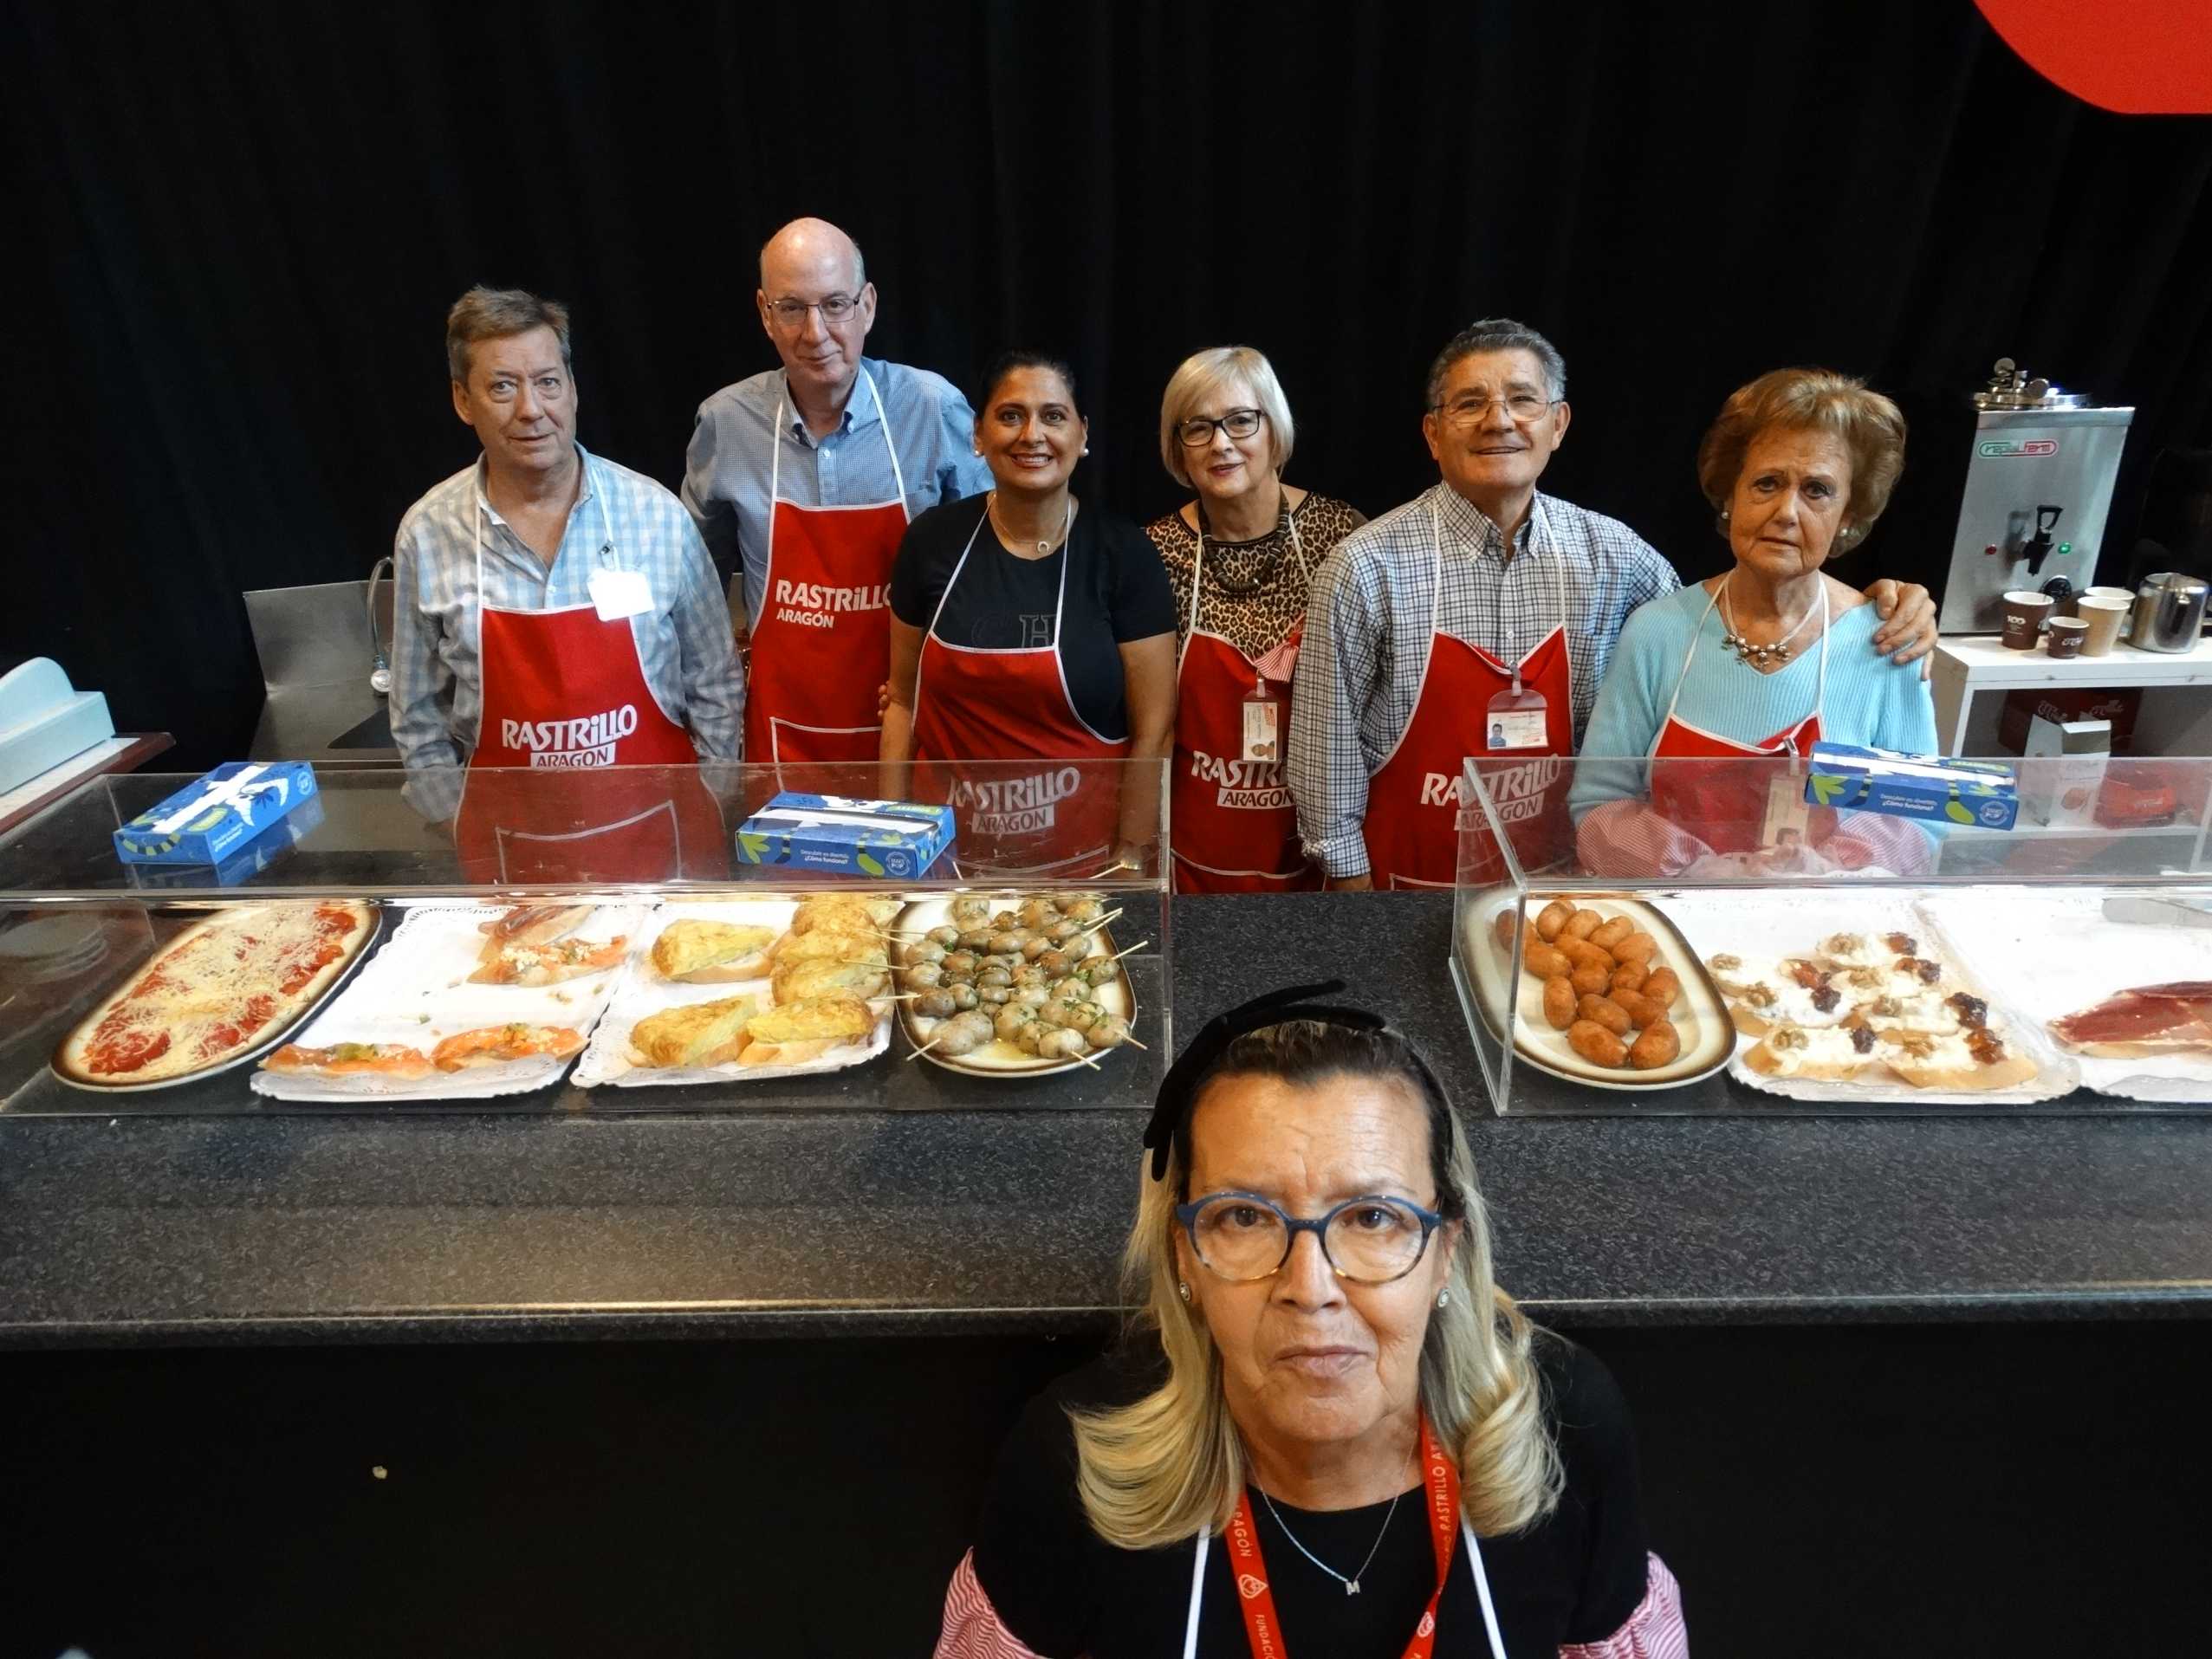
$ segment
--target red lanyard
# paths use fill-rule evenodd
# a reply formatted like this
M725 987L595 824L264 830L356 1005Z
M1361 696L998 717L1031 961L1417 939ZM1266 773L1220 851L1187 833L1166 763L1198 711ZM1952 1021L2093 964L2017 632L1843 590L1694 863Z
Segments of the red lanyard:
M1430 1659L1434 1648L1437 1613L1452 1559L1459 1507L1458 1474L1455 1466L1434 1440L1424 1414L1420 1423L1420 1451L1426 1478L1426 1504L1437 1566L1437 1585L1404 1651L1406 1659ZM1288 1659L1262 1554L1248 1490L1242 1494L1225 1533L1253 1659Z

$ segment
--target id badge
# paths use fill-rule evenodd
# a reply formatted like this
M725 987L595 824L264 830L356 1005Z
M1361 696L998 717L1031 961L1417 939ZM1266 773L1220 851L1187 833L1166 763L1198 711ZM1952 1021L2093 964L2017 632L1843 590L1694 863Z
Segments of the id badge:
M1760 839L1761 847L1795 851L1809 846L1810 807L1804 799L1803 775L1794 764L1769 779Z
M1486 747L1492 753L1545 749L1548 746L1547 703L1543 693L1525 688L1518 691L1501 691L1490 700L1486 718Z
M588 578L588 590L601 621L619 621L652 610L653 604L651 590L642 573L616 569L594 570Z
M1247 697L1242 705L1242 760L1247 762L1275 762L1280 757L1279 742L1280 701L1257 694Z

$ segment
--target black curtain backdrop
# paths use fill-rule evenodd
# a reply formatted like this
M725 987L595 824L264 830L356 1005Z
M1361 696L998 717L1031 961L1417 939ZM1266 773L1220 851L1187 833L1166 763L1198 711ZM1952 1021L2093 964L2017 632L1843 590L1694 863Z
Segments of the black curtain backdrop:
M1915 417L1914 452L1890 519L1840 574L1941 580L1968 444L1963 396L2001 353L2101 399L2137 405L2118 522L2161 446L2212 442L2212 120L2115 117L2085 107L2026 69L1963 0L1670 7L1478 0L1450 5L959 4L783 6L61 5L9 2L1 42L17 338L7 379L16 513L0 655L54 654L130 729L174 729L185 766L243 754L261 696L240 591L362 576L413 498L475 452L450 410L441 353L443 310L471 282L530 286L573 304L584 441L674 485L697 401L774 360L751 308L758 243L788 217L820 213L858 236L883 299L871 353L940 369L966 386L1001 346L1038 342L1073 356L1094 434L1080 492L1133 515L1176 499L1155 456L1158 392L1189 350L1242 340L1276 362L1299 418L1293 479L1380 511L1433 478L1416 424L1425 363L1462 322L1500 312L1536 323L1566 352L1575 422L1545 487L1631 522L1694 578L1722 562L1692 474L1696 438L1728 390L1764 368L1812 360L1867 375Z

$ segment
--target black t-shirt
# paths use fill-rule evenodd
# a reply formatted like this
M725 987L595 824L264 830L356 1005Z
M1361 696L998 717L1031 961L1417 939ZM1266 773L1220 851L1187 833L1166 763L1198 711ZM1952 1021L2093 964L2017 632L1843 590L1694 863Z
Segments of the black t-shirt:
M985 503L971 498L943 503L912 520L902 541L891 580L891 607L900 621L937 635L947 645L1002 650L1058 645L1074 708L1083 722L1103 738L1118 742L1130 734L1119 645L1175 631L1174 599L1169 580L1152 542L1136 526L1087 504L1080 506L1067 545L1042 559L1021 559L1005 550L985 516ZM957 582L945 598L956 566L961 566Z
M1032 1402L1000 1454L975 1548L976 1572L1003 1626L1046 1659L1148 1659L1180 1651L1188 1614L1194 1543L1132 1552L1107 1545L1090 1528L1075 1489L1075 1451L1066 1409L1125 1404L1158 1385L1164 1364L1155 1345L1146 1353L1112 1355L1065 1378ZM1646 1594L1646 1553L1630 1417L1615 1382L1599 1361L1564 1338L1541 1332L1535 1351L1567 1484L1556 1510L1521 1534L1480 1540L1500 1630L1509 1654L1551 1654L1561 1644L1601 1641L1622 1627ZM1302 1659L1400 1659L1435 1584L1434 1556L1418 1489L1410 1489L1391 1519L1357 1597L1305 1560L1255 1492L1252 1506L1288 1650ZM1277 1503L1275 1508L1301 1544L1340 1572L1354 1572L1384 1527L1387 1503L1345 1511L1309 1513ZM1249 1645L1228 1549L1219 1539L1209 1548L1197 1652L1211 1659L1248 1659ZM1437 1659L1489 1655L1480 1601L1460 1540L1438 1612Z

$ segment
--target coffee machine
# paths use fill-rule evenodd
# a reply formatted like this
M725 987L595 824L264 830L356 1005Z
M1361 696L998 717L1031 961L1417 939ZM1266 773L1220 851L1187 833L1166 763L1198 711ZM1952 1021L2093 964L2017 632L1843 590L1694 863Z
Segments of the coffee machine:
M2025 373L2010 358L2000 358L1987 386L1972 395L1977 419L1939 619L1943 633L1995 632L2002 626L2002 596L2010 590L2040 591L2063 601L2092 583L2133 408L2099 406Z

